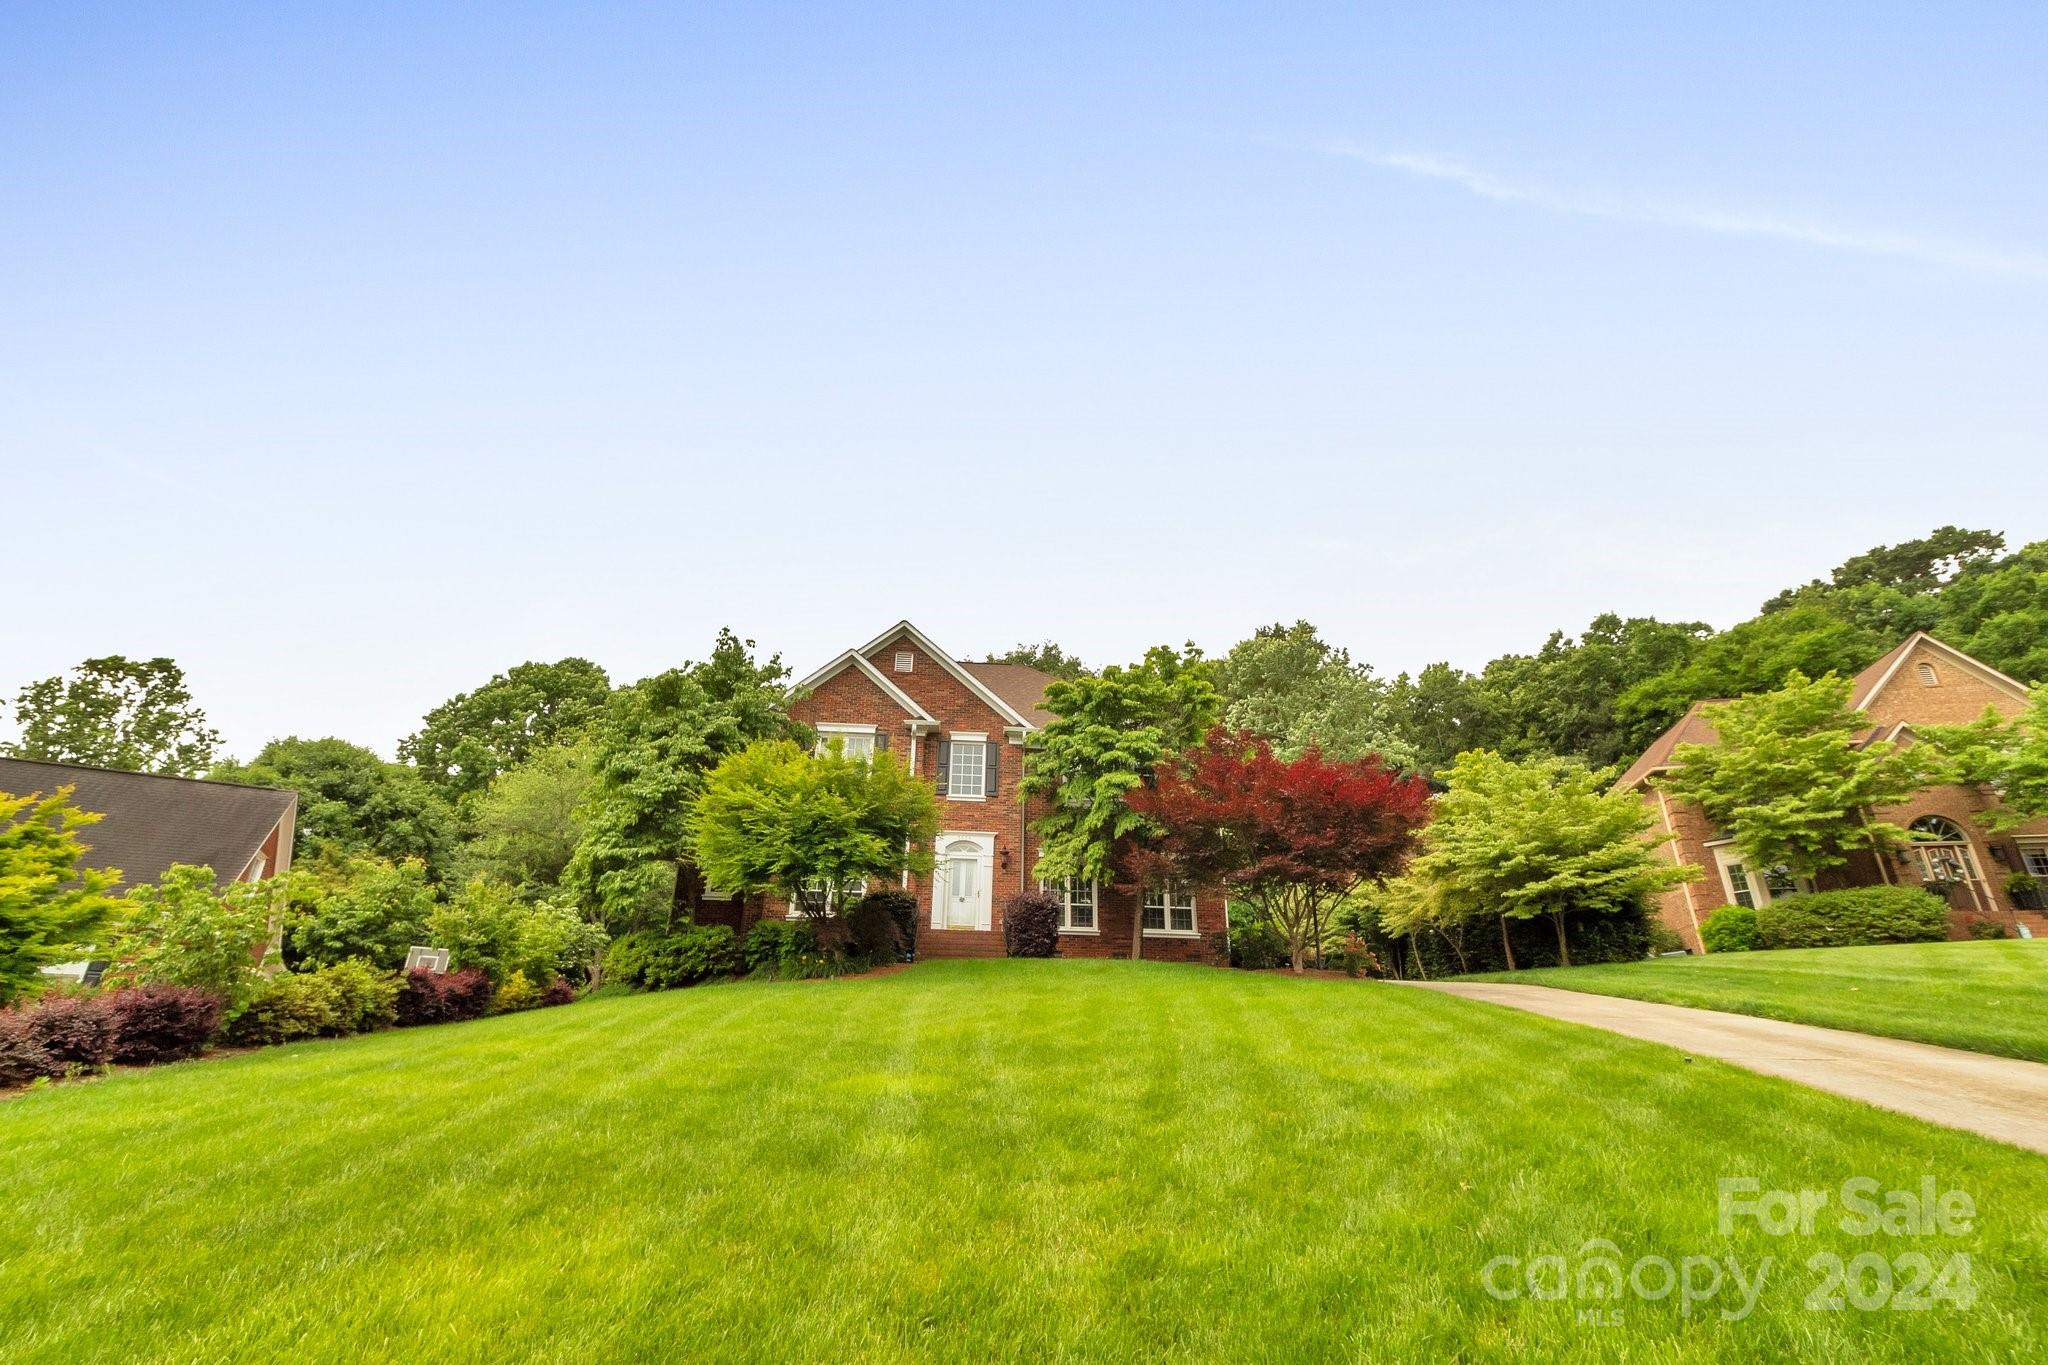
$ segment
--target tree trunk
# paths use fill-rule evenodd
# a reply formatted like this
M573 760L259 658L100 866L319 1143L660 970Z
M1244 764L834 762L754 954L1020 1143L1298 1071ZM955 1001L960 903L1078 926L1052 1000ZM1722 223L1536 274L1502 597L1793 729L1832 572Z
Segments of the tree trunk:
M1133 905L1132 937L1130 957L1132 961L1142 960L1143 952L1143 911L1141 902Z
M1426 967L1420 956L1418 936L1411 931L1411 951L1418 975L1421 980L1428 980Z
M1290 939L1291 970L1298 974L1304 971L1306 954L1306 940L1304 935L1297 935Z
M1562 912L1552 912L1559 946L1561 965L1568 967L1571 965Z
M1512 950L1507 928L1505 916L1501 914L1499 918L1503 946L1508 968L1512 972L1518 970Z

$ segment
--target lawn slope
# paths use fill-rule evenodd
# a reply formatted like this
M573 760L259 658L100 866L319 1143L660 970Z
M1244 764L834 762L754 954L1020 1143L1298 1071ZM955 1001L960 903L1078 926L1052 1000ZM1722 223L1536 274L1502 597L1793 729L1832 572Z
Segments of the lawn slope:
M1464 979L1508 981L1755 1015L2048 1063L2048 941L2002 940L1717 954L1634 963L1500 973Z
M193 1063L0 1101L0 1360L948 1359L1830 1359L2043 1358L2048 1346L2048 1160L1648 1044L1403 987L1115 962L957 962L862 981L713 987ZM1672 1298L1628 1302L1613 1322L1580 1316L1597 1302L1488 1297L1480 1276L1493 1257L1575 1256L1597 1237L1622 1256L1776 1258L1755 1313L1737 1322ZM1809 1236L1717 1231L1717 1176L1756 1176L1764 1188L1836 1188L1853 1175L1912 1190L1926 1175L1969 1192L1981 1214L1970 1233L1903 1246L1822 1227ZM1811 1254L1911 1251L1970 1256L1976 1306L1919 1312L1807 1310Z

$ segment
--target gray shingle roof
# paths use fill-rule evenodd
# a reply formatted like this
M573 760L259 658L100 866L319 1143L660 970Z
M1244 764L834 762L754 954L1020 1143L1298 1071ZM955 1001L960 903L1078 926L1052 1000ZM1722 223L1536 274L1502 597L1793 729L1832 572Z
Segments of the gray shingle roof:
M105 818L79 831L79 837L91 850L83 860L87 867L120 869L124 887L156 882L173 863L211 866L222 884L241 874L277 823L295 810L297 793L242 785L0 757L0 791L20 796L35 792L48 795L65 786L74 787L72 802L78 809L102 813Z

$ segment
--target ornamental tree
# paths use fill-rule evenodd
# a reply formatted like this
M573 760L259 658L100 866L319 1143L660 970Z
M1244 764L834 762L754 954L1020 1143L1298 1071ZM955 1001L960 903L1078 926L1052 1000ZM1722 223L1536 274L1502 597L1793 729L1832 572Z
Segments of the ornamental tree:
M234 884L217 891L214 871L210 867L173 864L156 884L135 887L126 897L119 936L108 952L114 963L103 977L108 985L170 985L202 989L223 1001L223 1017L230 1021L246 1007L260 980L259 970L283 896L277 880Z
M1127 798L1132 811L1155 832L1127 852L1124 865L1135 882L1154 885L1169 881L1224 888L1230 899L1273 927L1287 944L1292 970L1302 971L1310 950L1320 946L1327 915L1355 889L1399 871L1429 813L1427 784L1373 756L1347 761L1327 759L1312 745L1292 760L1280 758L1266 739L1218 726L1196 747L1159 771L1154 784L1133 790Z
M1043 704L1057 718L1031 737L1019 786L1020 795L1049 797L1049 810L1031 826L1043 839L1034 875L1047 882L1071 879L1114 881L1119 847L1149 829L1146 821L1126 802L1170 755L1197 744L1218 717L1222 701L1200 652L1190 644L1185 651L1155 646L1137 665L1105 667L1101 673L1050 683ZM1141 956L1142 940L1134 924L1132 957Z
M78 833L102 818L100 814L82 811L71 804L72 788L67 786L46 797L37 792L17 797L0 791L0 1006L41 985L41 967L78 958L81 949L93 944L118 903L106 894L120 879L119 871L81 868L78 862L89 850Z
M172 659L161 657L140 661L110 655L86 660L66 675L56 675L27 685L13 703L21 738L4 750L14 757L194 777L212 763L221 738L192 699L181 668Z
M2023 713L2008 720L1989 707L1977 721L1957 726L1916 728L1915 733L1938 754L1942 780L1977 787L1995 796L1996 803L1977 817L1988 830L2003 834L2048 813L2048 683L2032 688L2030 704Z
M1633 792L1609 790L1600 775L1577 761L1543 758L1515 761L1484 749L1463 753L1442 776L1446 783L1411 869L1415 877L1434 883L1440 902L1429 909L1431 915L1498 916L1511 969L1505 920L1550 916L1556 929L1561 963L1570 965L1563 920L1571 912L1611 913L1643 907L1654 893L1700 876L1697 868L1673 865L1657 856L1660 840L1649 837L1654 818Z
M619 933L657 915L664 924L690 915L701 879L689 856L688 820L708 773L726 756L760 739L795 738L804 732L786 715L785 670L778 656L756 664L752 644L725 630L708 660L664 672L617 691L593 729L592 786L582 812L583 836L562 876L562 885L578 899L584 911Z
M460 803L482 792L495 778L550 745L573 737L600 715L612 689L607 673L594 662L572 657L553 663L525 662L497 675L472 692L459 694L425 714L420 730L399 743L398 753L451 801Z
M1870 819L1871 808L1901 804L1929 780L1927 756L1887 741L1861 742L1871 726L1867 715L1849 708L1852 680L1832 674L1812 679L1794 669L1780 687L1706 709L1721 741L1716 745L1680 744L1673 754L1675 770L1657 779L1666 792L1697 803L1717 826L1730 832L1753 866L1787 868L1794 876L1807 877L1845 863L1850 849L1887 849L1908 837L1899 826Z
M831 913L838 891L850 884L930 872L939 819L934 791L890 753L848 758L836 747L815 757L789 740L757 742L723 760L710 775L691 815L690 828L695 864L711 885L738 891L775 894L813 918Z

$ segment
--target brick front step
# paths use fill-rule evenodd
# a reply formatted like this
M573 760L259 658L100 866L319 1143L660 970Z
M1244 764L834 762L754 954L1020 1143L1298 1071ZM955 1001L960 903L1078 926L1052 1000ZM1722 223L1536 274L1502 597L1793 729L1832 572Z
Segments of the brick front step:
M916 955L919 959L935 958L999 958L1007 955L1001 932L920 927L917 938Z

